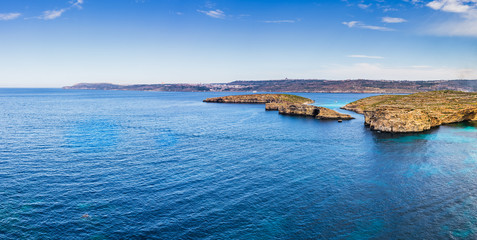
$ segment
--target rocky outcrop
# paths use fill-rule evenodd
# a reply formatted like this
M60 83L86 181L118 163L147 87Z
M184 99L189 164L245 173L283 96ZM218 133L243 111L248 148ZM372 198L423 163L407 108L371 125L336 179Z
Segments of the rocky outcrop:
M255 94L251 95L241 95L221 97L211 98L204 100L204 102L231 103L265 103L265 109L268 111L277 111L281 114L312 117L318 119L324 119L345 120L354 119L350 115L342 114L327 108L310 105L307 104L315 102L313 100L294 95L286 94Z
M281 104L279 103L266 103L265 108L268 111L278 111L279 108Z
M286 115L290 115L303 116L313 117L317 119L330 120L332 119L337 120L344 120L355 119L347 114L343 114L327 108L310 105L283 104L277 107L280 114Z
M373 130L377 130L385 132L421 132L443 124L453 123L467 121L477 121L477 93L469 93L454 91L436 91L407 95L386 95L364 98L346 105L342 109L350 110L364 115L366 124Z
M289 94L251 94L249 95L236 95L220 97L210 98L203 100L205 102L228 103L247 103L249 104L253 103L260 104L273 103L277 104L282 103L308 104L315 102L311 99Z

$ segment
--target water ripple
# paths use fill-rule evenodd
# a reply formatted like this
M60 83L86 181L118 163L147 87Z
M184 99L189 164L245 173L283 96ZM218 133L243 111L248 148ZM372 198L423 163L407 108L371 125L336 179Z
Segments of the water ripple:
M362 126L362 117L342 123L279 115L275 112L265 112L262 105L207 104L200 101L205 98L222 95L222 93L170 93L45 90L11 90L2 90L0 112L0 239L345 239L475 239L477 235L477 131L475 124L463 123L444 126L422 134L377 134ZM367 96L360 94L307 94L318 103L334 107Z

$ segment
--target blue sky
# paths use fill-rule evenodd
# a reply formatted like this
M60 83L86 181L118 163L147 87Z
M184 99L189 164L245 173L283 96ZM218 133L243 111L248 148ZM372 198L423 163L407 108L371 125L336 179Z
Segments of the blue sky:
M0 5L0 87L59 87L81 82L108 82L122 84L145 83L195 83L228 82L235 80L253 80L294 78L317 79L355 79L359 78L396 80L465 79L477 79L477 0L363 0L307 1L197 0L1 0Z

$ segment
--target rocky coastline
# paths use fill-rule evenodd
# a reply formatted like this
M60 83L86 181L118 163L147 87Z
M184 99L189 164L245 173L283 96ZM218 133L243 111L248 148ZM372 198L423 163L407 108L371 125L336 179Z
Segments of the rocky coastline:
M286 115L299 116L312 117L316 119L329 120L349 120L354 118L347 114L343 114L327 108L310 105L309 104L315 102L311 99L289 94L253 94L249 95L240 95L210 98L204 100L204 102L225 103L234 103L265 104L265 109L268 111L278 111L279 114Z
M353 111L364 115L365 121L365 125L369 126L371 130L396 133L421 132L441 125L466 121L477 121L477 93L472 93L446 90L444 91L435 91L405 95L382 95L365 98L345 105L342 109Z

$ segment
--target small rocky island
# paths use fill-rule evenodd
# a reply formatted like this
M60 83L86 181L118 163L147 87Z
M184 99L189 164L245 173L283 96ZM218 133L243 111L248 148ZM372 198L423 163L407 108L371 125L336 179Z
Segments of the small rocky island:
M412 95L382 95L365 98L345 105L342 109L353 111L364 115L366 124L373 130L385 132L421 132L443 124L477 120L477 93L473 93L456 91L444 90L446 91L435 91L411 94Z
M227 103L246 103L266 104L265 109L269 111L277 111L281 114L286 115L304 116L311 117L318 119L341 120L348 120L354 118L347 114L343 114L327 108L310 105L308 105L315 102L311 99L289 94L252 94L250 95L240 95L220 97L210 98L205 99L204 102Z

